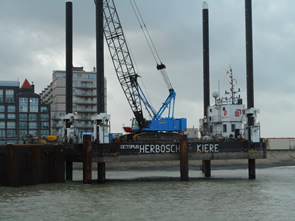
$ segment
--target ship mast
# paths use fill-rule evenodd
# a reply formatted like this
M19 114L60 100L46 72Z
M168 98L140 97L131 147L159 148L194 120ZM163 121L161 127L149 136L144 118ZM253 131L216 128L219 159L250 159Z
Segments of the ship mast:
M230 88L230 92L225 91L225 94L230 94L231 92L231 96L230 98L231 100L231 104L236 104L237 98L236 100L235 94L240 92L240 88L237 90L235 90L235 84L237 81L238 80L234 79L233 74L231 66L230 68L227 72L227 75L228 73L230 79L229 82L231 86Z

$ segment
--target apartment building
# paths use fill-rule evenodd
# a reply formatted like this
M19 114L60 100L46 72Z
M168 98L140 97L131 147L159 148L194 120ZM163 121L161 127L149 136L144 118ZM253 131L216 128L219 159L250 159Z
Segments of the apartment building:
M93 71L85 71L83 67L73 67L73 105L72 109L76 116L76 119L74 124L78 131L78 133L83 132L92 132L93 130L91 119L91 116L97 112L97 108L96 103L97 103L96 92L96 72L94 68ZM51 134L62 136L61 131L63 124L61 117L65 115L66 109L66 99L72 99L70 98L66 98L66 71L62 70L53 71L52 78L52 82L44 89L40 95L43 102L51 105ZM105 98L106 96L106 79L105 81ZM105 111L106 109L106 97L105 99Z
M44 135L49 135L50 121L50 106L46 104L41 103L40 96L34 92L34 85L31 85L26 79L20 88L18 81L0 81L0 144L19 144L23 143L24 135L29 134L33 136L40 137Z

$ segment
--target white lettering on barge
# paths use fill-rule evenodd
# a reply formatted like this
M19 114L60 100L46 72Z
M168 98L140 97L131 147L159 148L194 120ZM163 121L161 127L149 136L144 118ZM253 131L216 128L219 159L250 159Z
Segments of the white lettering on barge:
M219 144L197 144L197 152L204 153L215 153L219 152Z
M180 152L180 148L179 144L147 144L143 145L120 145L120 149L123 150L130 150L134 149L135 150L139 150L140 153L146 154L150 154L167 153L178 153Z

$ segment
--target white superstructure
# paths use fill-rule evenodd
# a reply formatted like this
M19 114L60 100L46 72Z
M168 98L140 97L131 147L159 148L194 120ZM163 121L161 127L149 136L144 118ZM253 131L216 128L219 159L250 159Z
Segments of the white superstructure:
M208 116L200 120L200 130L202 138L213 139L242 139L240 138L248 139L247 122L247 115L249 114L254 117L254 125L251 129L251 140L254 142L259 142L260 134L260 130L259 123L255 123L256 117L260 110L253 108L247 110L239 94L240 89L236 90L234 85L238 82L233 78L232 68L226 73L229 75L230 88L230 92L226 91L224 97L220 97L219 92L214 92L213 96L215 100L215 104L208 107Z

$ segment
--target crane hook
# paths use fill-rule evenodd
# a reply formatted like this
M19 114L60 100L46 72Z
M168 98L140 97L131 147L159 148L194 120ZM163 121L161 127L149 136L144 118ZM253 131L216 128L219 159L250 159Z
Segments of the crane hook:
M162 62L161 64L157 64L157 70L167 69L166 68L166 67Z

